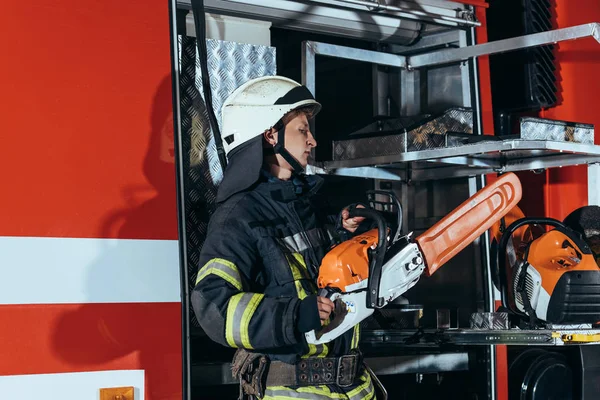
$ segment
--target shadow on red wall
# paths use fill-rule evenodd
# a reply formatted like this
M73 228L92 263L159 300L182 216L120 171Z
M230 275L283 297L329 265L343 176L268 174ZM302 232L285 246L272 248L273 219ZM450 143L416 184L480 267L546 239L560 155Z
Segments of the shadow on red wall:
M64 363L66 370L81 371L124 369L145 369L146 391L145 400L180 400L182 396L182 358L181 303L88 303L90 304L69 306L70 311L64 312L66 306L61 306L60 313L56 318L52 336L53 353ZM149 141L147 153L142 167L145 176L152 187L127 187L122 191L128 205L125 209L111 211L105 218L99 237L107 238L116 237L122 240L109 242L91 267L86 290L91 299L102 297L97 291L110 290L127 292L129 282L141 278L119 273L120 282L110 282L110 289L105 289L99 283L98 277L107 275L101 272L113 258L123 257L123 238L160 237L166 226L156 226L156 216L166 212L172 213L176 199L172 108L171 97L171 79L168 75L160 83L156 91L151 112ZM172 224L171 231L176 231L177 219L173 218ZM178 260L174 260L173 265L178 267ZM149 269L146 274L153 274Z

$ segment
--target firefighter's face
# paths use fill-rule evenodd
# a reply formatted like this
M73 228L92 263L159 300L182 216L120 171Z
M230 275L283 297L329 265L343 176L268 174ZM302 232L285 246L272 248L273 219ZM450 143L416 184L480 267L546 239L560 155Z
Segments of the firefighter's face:
M288 151L303 167L307 166L310 153L313 148L316 147L317 143L310 130L307 115L304 113L299 113L285 123L285 147ZM279 164L283 167L289 169L293 169L285 160L281 159ZM277 133L275 135L278 141Z

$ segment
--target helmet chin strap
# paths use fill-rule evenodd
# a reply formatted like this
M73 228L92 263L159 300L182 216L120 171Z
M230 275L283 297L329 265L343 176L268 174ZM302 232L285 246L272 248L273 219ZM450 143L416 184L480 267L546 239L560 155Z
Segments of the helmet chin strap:
M280 126L277 126L278 136L278 141L273 148L274 152L281 155L290 165L293 171L297 174L302 174L305 172L302 166L285 148L285 126L281 123Z

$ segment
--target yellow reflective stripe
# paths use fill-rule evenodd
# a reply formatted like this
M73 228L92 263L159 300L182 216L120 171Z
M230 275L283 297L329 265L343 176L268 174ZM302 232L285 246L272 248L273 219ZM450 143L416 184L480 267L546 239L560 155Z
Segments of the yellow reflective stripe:
M370 389L367 384L362 384L359 390L354 395L328 392L316 390L309 390L302 392L295 391L289 388L281 387L274 388L273 392L269 392L270 389L267 389L267 393L263 398L263 400L296 400L300 399L313 400L327 400L331 399L342 400L369 400L374 399L375 394L374 389ZM303 388L307 390L312 388ZM364 390L368 390L364 394Z
M208 275L213 274L218 276L229 283L238 290L242 291L242 286L241 277L237 268L233 263L224 259L216 258L208 261L199 271L196 281L196 285Z
M227 308L226 327L226 339L228 344L232 347L242 347L248 349L253 349L250 342L249 335L249 325L253 315L260 302L264 297L264 294L250 293L240 293L231 297Z
M317 346L319 345L308 344L309 352L301 356L301 358L308 358L314 356L317 352Z
M351 344L351 349L354 349L358 347L360 340L360 325L358 324L354 326L352 339Z
M310 283L314 293L316 291L316 285L310 278L307 267L306 263L303 256L299 253L293 253L285 255L289 263L294 279L297 280L304 279L305 281ZM290 254L294 258L290 260Z
M365 370L360 378L364 382L352 390L346 393L349 400L367 400L373 398L375 391L371 381L371 377L367 371Z
M300 253L292 253L292 255L301 266L306 270L306 265L305 261L303 257ZM297 267L297 265L292 263L292 269L294 276L295 279L299 279L303 278L303 276L301 272Z
M346 395L338 393L332 393L326 386L320 385L322 386L306 387L301 387L296 389L292 389L284 386L272 387L267 388L266 393L262 400L277 399L275 400L292 399L320 400L335 399L347 399Z
M229 301L227 308L226 327L226 340L230 347L237 347L236 343L234 339L234 328L236 325L234 318L234 314L243 294L244 293L240 293L240 294L232 296Z
M296 280L295 283L296 290L298 295L298 298L301 300L307 297L307 294L304 289L300 281Z
M279 394L277 394L272 396L268 395L263 396L263 400L296 400L300 397L294 396L295 397L286 396Z
M325 357L328 355L329 351L329 346L328 344L324 344L323 347L322 352L316 356L320 358Z
M308 296L307 292L302 285L301 279L308 279L308 277L299 270L298 265L303 266L305 274L307 272L305 260L301 254L297 253L292 253L291 256L297 261L290 260L289 255L286 255L293 277L298 297L302 300ZM328 345L318 345L308 344L309 352L301 356L301 358L306 358L315 356L319 358L327 357L328 351Z
M327 344L322 344L316 345L312 344L308 344L309 352L301 356L302 359L313 357L322 358L327 356L328 354L329 348Z
M292 399L323 400L329 399L350 400L369 400L374 398L375 391L372 385L371 378L368 372L364 371L360 379L364 381L346 393L335 393L330 390L328 386L324 385L309 387L301 387L296 389L292 389L284 386L273 386L266 389L263 400L288 400Z
M243 311L243 315L241 325L241 338L243 346L248 349L252 349L249 338L249 327L250 321L258 305L265 295L262 294L253 294L249 301L246 310Z
M300 253L290 253L292 254L286 254L294 279L298 280L299 279L308 279L307 272L307 268L306 263L303 257ZM294 258L296 262L294 260L290 260L289 257L290 255ZM299 264L302 268L301 271L298 267Z
M210 268L209 274L213 274L218 276L225 280L233 286L238 290L242 290L242 286L240 282L236 280L225 272L214 268Z
M301 300L307 297L308 295L302 285L300 280L304 278L304 277L298 268L297 263L301 265L306 268L303 258L300 254L296 253L292 253L292 257L298 262L296 263L291 259L287 253L286 257L294 279L294 282L298 296Z

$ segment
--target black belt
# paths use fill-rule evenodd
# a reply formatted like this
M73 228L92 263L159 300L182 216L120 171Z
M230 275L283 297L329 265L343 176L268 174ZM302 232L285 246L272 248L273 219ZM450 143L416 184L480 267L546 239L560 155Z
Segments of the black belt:
M301 359L294 364L290 364L278 361L273 361L269 363L266 384L268 386L304 386L327 385L336 385L342 387L346 387L351 386L362 372L362 355L358 352L338 357L312 358Z

